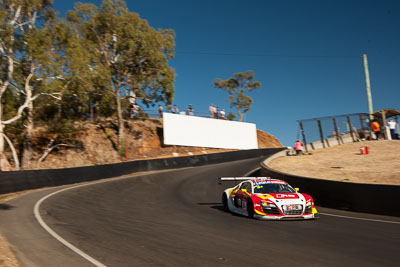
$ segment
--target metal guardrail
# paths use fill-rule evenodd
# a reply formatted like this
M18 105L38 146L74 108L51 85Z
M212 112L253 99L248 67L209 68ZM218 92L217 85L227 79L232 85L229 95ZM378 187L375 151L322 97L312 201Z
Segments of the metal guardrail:
M382 137L388 138L386 131L386 122L383 122L381 118L371 116L366 113L355 113L353 114L348 114L314 118L301 120L297 120L299 127L297 138L302 140L306 151L321 148L325 148L334 145L340 145L349 142L354 142L362 140L370 140L376 138L371 129L371 123L373 120L377 120L381 126ZM398 121L397 117L394 118ZM397 138L398 133L396 135Z

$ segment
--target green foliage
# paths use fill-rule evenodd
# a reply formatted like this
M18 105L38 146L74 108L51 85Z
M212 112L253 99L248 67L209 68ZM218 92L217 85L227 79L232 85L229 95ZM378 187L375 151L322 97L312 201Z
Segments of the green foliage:
M81 73L88 73L90 65L91 75L96 75L97 86L102 85L103 89L113 91L117 97L126 95L128 90L134 91L137 97L146 105L152 105L159 101L171 103L174 96L174 88L173 84L175 76L173 69L168 66L168 60L174 57L174 41L175 33L171 30L155 30L144 20L140 18L138 14L129 12L124 1L116 0L105 0L100 8L90 4L75 4L75 10L68 13L68 20L79 39L79 50L69 50L71 63L75 63L74 58L78 58L74 68L79 69ZM79 59L82 53L91 57L86 57L89 61L83 62Z
M4 121L14 117L26 99L25 89L29 89L33 96L38 96L24 111L18 120L8 125L5 131L15 142L23 145L28 122L36 128L35 133L41 135L36 145L43 147L46 141L57 139L55 144L62 142L73 144L78 131L74 125L74 121L87 119L93 115L106 117L119 115L129 104L126 97L129 91L133 91L142 104L148 106L160 102L171 104L173 99L175 90L174 86L175 72L167 63L174 57L175 33L169 29L154 29L137 14L128 10L123 0L104 0L101 6L76 2L74 11L69 11L65 20L58 18L52 7L52 0L0 0L0 45L4 48L0 52L0 85L9 78L11 83L4 92L0 92L0 119ZM22 8L17 22L19 27L12 24L18 6ZM14 67L11 79L8 70L11 56L14 63Z
M105 129L104 131L106 138L110 138L111 135L108 129Z
M235 107L239 115L239 120L242 121L243 113L248 112L250 109L253 101L251 97L246 94L253 90L261 87L261 83L258 81L254 81L255 76L254 71L250 70L248 71L234 74L234 78L230 78L226 80L222 80L218 78L214 81L214 87L222 89L228 92L229 96L227 100L230 104L231 107Z
M67 17L69 33L68 45L66 51L69 68L72 74L70 79L71 85L75 84L76 94L80 96L79 99L87 103L91 109L99 95L113 96L115 102L114 106L118 121L118 150L122 149L124 137L124 126L122 113L127 107L127 102L121 100L132 92L147 106L161 101L171 105L174 94L174 88L173 83L175 76L173 69L168 65L168 60L174 57L175 35L172 30L156 30L134 12L129 12L123 0L104 0L100 7L90 4L83 4L79 3L75 5L75 10L69 12ZM88 94L82 96L81 92ZM86 57L82 61L80 57Z
M236 115L235 115L231 112L230 111L227 117L227 119L232 121L233 120L236 118Z

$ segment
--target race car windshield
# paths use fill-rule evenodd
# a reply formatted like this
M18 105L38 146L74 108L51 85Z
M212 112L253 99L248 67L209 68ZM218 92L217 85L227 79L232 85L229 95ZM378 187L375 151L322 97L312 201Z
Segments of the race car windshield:
M264 194L267 193L294 193L296 192L293 188L286 184L260 184L254 186L254 193Z

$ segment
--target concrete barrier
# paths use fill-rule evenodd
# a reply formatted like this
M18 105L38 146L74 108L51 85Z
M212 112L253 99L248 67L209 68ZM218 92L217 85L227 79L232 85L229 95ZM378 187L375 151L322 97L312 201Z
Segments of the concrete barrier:
M268 149L261 149L245 150L182 157L166 158L146 160L142 160L112 164L62 169L36 170L20 171L0 172L0 194L8 193L31 189L69 184L95 180L119 176L136 172L169 169L220 163L250 158L263 157L268 157L284 149L285 148L272 148Z
M311 195L317 205L331 208L361 212L400 217L400 186L392 185L368 184L363 184L347 182L343 182L298 176L277 171L267 166L268 160L262 163L259 172L259 176L265 176L284 180L293 186L300 188L300 192Z
M324 143L321 142L321 140L318 140L311 143L306 144L306 147L308 151L316 150L318 149L322 149L326 147L330 147L343 144L348 143L354 142L352 135L349 133L344 133L346 134L341 134L339 137L339 141L338 143L338 139L336 136L332 136L328 138L324 139Z

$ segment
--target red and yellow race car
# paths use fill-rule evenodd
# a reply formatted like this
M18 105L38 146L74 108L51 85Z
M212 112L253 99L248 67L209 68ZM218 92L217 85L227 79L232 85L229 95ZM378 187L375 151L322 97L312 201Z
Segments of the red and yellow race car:
M225 181L242 181L234 187L224 190L222 197L222 202L224 210L250 217L260 219L314 219L317 212L312 197L306 194L299 193L297 188L292 188L289 184L282 180L273 179L266 177L225 177L219 178L220 182Z

